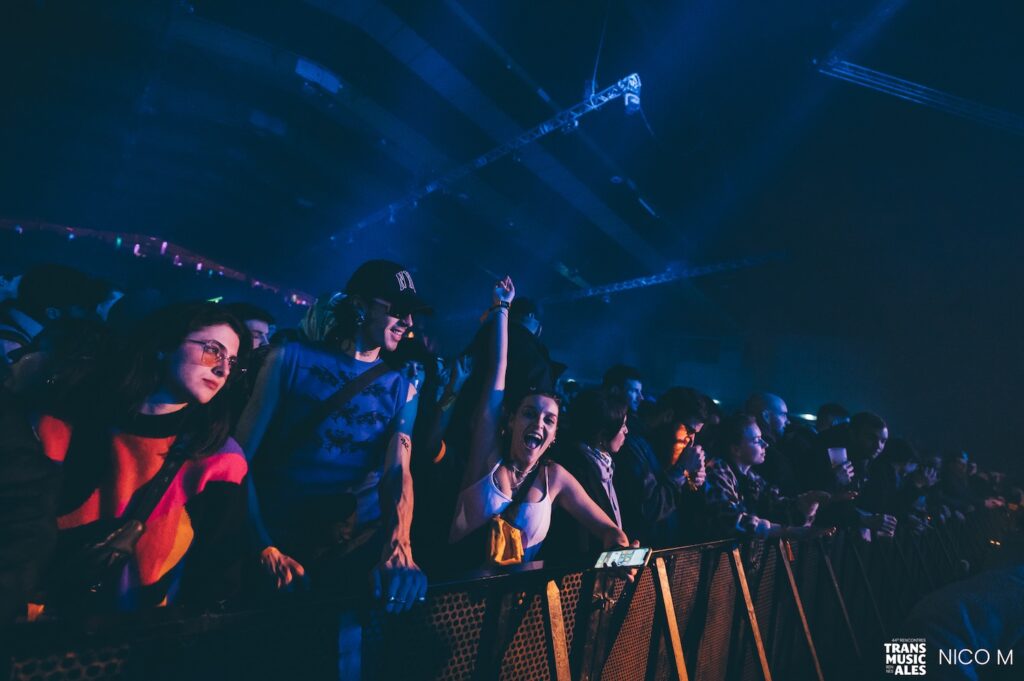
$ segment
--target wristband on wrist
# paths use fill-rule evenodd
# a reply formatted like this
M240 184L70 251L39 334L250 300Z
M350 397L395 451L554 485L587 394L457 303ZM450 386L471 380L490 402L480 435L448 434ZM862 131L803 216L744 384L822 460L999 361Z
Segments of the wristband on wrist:
M457 393L452 393L442 398L438 406L442 412L448 410L454 404L457 399L458 395Z
M489 308L490 312L491 311L502 308L510 311L511 303L507 301L500 301Z

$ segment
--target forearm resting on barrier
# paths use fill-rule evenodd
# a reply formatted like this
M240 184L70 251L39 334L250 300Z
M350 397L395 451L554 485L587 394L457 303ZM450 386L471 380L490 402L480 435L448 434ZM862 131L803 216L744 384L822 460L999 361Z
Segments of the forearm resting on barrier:
M411 437L405 433L396 431L389 443L385 458L385 469L380 485L380 498L385 537L380 561L372 573L374 597L385 601L385 610L390 613L399 613L407 611L417 602L425 600L427 585L426 578L413 559L410 538L410 532L413 514L413 486L409 467L411 456Z

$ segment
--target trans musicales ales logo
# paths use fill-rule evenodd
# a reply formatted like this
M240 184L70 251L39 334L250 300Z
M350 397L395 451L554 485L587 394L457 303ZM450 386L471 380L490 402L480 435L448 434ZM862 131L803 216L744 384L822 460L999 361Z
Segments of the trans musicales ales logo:
M898 676L925 676L927 667L927 644L923 638L895 638L888 642L883 644L885 649L885 669L886 673Z
M929 664L927 643L924 638L895 638L884 644L885 673L896 676L926 676ZM999 666L1012 666L1014 662L1014 650L991 650L984 648L938 648L936 658L930 663L939 667L948 666L967 667L971 666L986 667L990 665Z

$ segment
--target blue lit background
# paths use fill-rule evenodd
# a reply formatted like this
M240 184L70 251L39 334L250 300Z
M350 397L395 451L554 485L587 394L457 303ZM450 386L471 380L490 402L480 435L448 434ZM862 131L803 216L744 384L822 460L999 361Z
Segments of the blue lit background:
M510 272L523 294L564 299L547 307L545 340L579 380L595 380L606 365L622 359L643 366L653 389L692 383L731 405L753 389L774 389L798 412L812 412L824 400L880 411L894 428L932 448L964 446L982 458L1015 464L1021 384L1022 141L1012 125L997 127L831 77L820 71L835 58L1015 116L1024 114L1024 5L1010 0L976 3L845 2L785 3L673 0L617 1L260 2L6 2L0 18L0 218L152 236L276 286L313 295L339 286L360 260L380 255L406 262L439 312L426 329L452 353L468 335L495 273ZM555 132L377 223L358 229L359 221L586 97L607 16L596 89L636 71L643 78L642 115L627 116L619 102L587 115L573 133ZM151 279L159 256L131 259L132 242L32 241L0 229L0 269L10 274L34 259L59 259L135 285ZM745 258L768 258L761 264L591 298L573 299L582 289L678 269ZM206 271L174 289L177 295L248 295L266 304L267 293L225 288ZM285 317L299 312L275 298Z

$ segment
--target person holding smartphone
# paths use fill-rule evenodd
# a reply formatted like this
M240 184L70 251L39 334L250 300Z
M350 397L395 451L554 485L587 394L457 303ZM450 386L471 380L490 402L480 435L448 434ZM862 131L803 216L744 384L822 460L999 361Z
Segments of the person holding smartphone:
M522 487L526 492L510 522L521 531L524 552L522 563L534 560L548 534L553 506L561 508L599 539L603 548L629 547L630 543L625 534L590 497L576 479L560 465L550 462L545 455L555 440L560 414L559 399L548 393L529 391L524 395L506 396L506 371L508 364L509 311L516 293L511 279L507 277L494 285L490 313L494 315L494 331L492 353L485 371L484 389L479 399L468 458L449 538L451 544L459 543L509 507ZM482 555L467 558L477 564L464 567L478 567L486 557Z
M572 411L567 421L565 445L556 455L558 462L578 480L587 493L618 527L622 528L622 515L614 482L615 458L624 445L628 431L627 423L630 403L621 396L612 395L608 391L594 388L582 391L573 402ZM579 561L585 555L589 561L603 549L597 540L566 513L556 509L552 517L551 540L543 553L544 560L568 564Z

